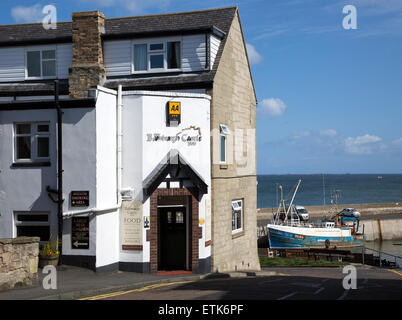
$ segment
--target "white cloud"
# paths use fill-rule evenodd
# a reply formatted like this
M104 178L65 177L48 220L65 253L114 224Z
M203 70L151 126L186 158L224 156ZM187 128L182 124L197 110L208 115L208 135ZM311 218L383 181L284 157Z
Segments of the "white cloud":
M282 115L288 106L281 100L277 98L268 98L270 99L265 99L261 101L260 105L263 112L266 112L273 117Z
M377 143L383 140L379 137L366 134L365 135L356 137L356 138L349 137L345 139L345 150L347 153L354 154L371 154L376 150L380 151L384 149L386 147L382 144Z
M31 23L42 22L43 19L45 15L42 12L43 7L39 4L34 5L30 7L18 6L12 8L11 10L11 14L15 21L15 22L20 23Z
M256 64L262 61L263 59L261 55L257 52L254 46L248 43L246 43L246 47L249 59L251 65Z
M338 135L337 131L333 129L325 129L327 130L322 130L320 133L321 136L334 137Z
M312 132L308 130L301 130L303 131L298 131L294 133L292 137L295 139L300 139L300 138L312 136Z
M397 146L402 146L402 137L400 138L393 141L392 140L392 144L393 144Z

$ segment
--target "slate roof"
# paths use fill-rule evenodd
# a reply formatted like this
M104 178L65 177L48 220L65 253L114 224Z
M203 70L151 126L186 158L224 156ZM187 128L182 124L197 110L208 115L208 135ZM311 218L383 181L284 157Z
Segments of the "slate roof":
M199 73L189 74L154 76L146 76L136 75L121 79L108 79L104 85L110 88L117 88L118 84L122 84L124 89L136 89L151 90L156 88L159 90L172 88L199 87L207 87L211 85L220 60L226 40L225 34L227 35L238 7L223 8L176 13L105 19L105 32L102 39L113 39L120 38L158 35L170 33L191 33L213 31L222 37L221 44L211 70ZM72 22L59 22L56 29L45 30L41 23L12 25L0 25L0 46L69 42L72 42ZM19 85L13 89L10 85L10 91L29 92L39 90L46 91L45 86L27 84L26 87ZM7 88L0 88L0 95L4 95Z
M105 31L104 38L119 37L126 35L147 34L167 32L175 32L207 29L214 26L227 33L237 7L228 7L208 10L184 12L178 13L138 16L115 18L107 18L105 22ZM72 42L72 22L57 22L57 29L44 30L42 23L5 25L0 25L0 46L33 43L65 41Z

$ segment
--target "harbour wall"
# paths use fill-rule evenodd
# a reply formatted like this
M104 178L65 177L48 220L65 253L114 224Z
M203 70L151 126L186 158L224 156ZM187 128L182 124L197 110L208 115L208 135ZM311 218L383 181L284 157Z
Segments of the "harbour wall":
M367 219L360 222L363 227L364 224L364 232L367 241L378 240L393 240L402 239L402 219L386 219L382 220L378 219Z

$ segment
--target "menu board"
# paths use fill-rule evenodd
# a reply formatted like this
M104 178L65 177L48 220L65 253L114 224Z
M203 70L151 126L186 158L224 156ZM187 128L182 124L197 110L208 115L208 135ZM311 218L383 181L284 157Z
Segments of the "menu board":
M142 250L143 240L143 228L142 205L142 201L124 201L122 205L122 226L121 230L122 234L121 236L122 240L122 250Z
M72 250L73 249L89 249L89 217L72 217L71 243Z

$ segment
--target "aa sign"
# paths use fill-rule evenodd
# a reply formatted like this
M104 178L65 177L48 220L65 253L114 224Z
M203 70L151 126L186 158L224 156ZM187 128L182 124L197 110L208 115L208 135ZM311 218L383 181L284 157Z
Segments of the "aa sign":
M181 102L173 101L169 101L167 107L168 110L167 115L167 122L169 126L174 126L179 124L181 120Z

